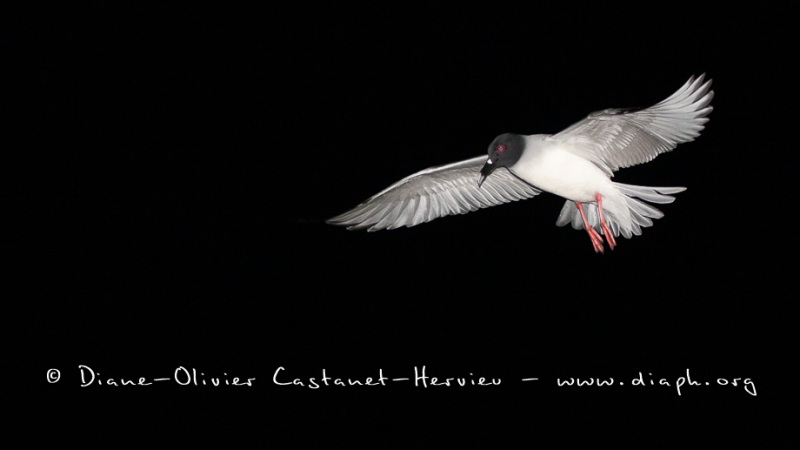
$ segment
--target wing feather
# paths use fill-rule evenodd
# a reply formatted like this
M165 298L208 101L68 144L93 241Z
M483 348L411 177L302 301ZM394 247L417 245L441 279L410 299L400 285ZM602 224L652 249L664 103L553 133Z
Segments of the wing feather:
M705 74L696 78L693 76L680 88L664 100L648 108L636 110L608 109L591 113L585 118L551 137L570 145L564 146L570 151L591 161L600 167L610 176L618 169L648 162L660 154L674 149L678 144L693 141L700 133L708 120L707 116L713 109L710 105L713 95L711 80L704 81Z
M486 156L478 156L470 159L446 165L429 168L406 177L366 200L351 210L327 220L328 223L346 226L350 229L366 229L373 231L413 226L449 215L462 214L482 208L533 197L542 191L524 182L505 169L498 169L488 176L480 188L477 183L480 170L486 160Z

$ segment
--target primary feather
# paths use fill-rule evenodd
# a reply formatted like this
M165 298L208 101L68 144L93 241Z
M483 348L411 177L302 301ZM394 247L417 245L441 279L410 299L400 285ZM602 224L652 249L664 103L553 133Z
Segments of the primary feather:
M366 200L350 211L329 219L328 223L347 226L349 230L366 228L370 231L414 226L441 217L454 214L464 214L478 209L532 197L542 192L519 179L506 170L498 171L479 188L476 182L477 174L486 159L483 155L467 160L426 169L404 178Z

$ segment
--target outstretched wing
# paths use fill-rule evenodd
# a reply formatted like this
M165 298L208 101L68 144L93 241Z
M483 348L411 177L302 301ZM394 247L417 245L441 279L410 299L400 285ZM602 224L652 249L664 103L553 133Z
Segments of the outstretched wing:
M327 223L346 226L350 229L361 229L366 228L370 231L395 228L404 226L411 227L437 218L455 214L464 214L478 209L533 197L541 191L519 179L507 170L499 168L487 177L482 186L478 187L479 172L486 160L487 156L479 156L474 158L446 165L429 168L411 175L397 182L363 202L352 210L327 220Z
M705 117L714 109L709 105L714 95L710 88L711 80L703 82L705 74L695 79L693 75L682 87L669 97L657 104L648 108L636 110L610 109L595 112L578 122L550 137L565 143L568 150L593 162L604 170L609 176L618 169L650 161L658 155L674 149L678 144L691 141L699 135L708 119Z

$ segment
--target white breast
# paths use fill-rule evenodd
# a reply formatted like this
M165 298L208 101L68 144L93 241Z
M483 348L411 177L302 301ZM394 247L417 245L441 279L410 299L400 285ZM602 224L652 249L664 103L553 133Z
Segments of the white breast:
M549 135L526 136L526 148L520 160L510 168L513 173L527 182L541 189L573 201L590 202L595 200L594 196L597 191L602 193L611 187L611 181L602 170L592 163L565 149L563 144L547 139Z

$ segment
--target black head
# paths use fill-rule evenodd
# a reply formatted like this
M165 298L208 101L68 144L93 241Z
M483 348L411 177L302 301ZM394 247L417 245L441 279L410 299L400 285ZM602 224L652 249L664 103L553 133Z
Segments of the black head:
M520 158L525 146L525 140L523 136L511 133L505 133L495 138L489 146L488 151L488 160L481 170L478 184L481 186L485 179L498 167L510 167L516 163Z

